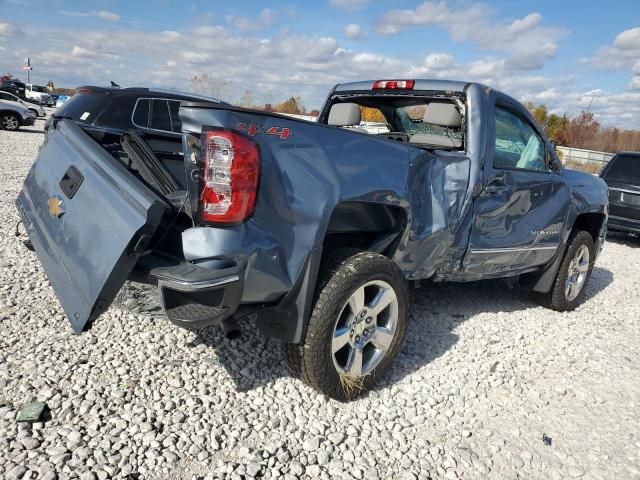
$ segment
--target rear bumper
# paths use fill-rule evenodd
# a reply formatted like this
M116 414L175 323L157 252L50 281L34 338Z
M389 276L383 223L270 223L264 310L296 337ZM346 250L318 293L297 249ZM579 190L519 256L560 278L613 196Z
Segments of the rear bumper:
M640 220L631 219L619 216L609 215L607 224L609 229L613 229L617 230L640 233Z
M192 329L199 329L218 324L223 320L236 312L240 303L242 296L246 266L246 261L240 257L221 261L221 268L213 270L204 268L194 264L186 263L174 266L152 268L147 274L158 287L160 292L164 311L171 322L179 326Z

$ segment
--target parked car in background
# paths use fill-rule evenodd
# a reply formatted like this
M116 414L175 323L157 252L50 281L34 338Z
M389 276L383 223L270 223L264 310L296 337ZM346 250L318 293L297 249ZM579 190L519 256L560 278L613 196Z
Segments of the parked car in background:
M29 109L14 102L7 102L3 100L0 100L0 129L12 131L18 130L22 126L29 126L34 124L36 117L36 113Z
M607 164L600 175L609 187L609 210L608 229L640 233L640 152L622 152L615 155Z
M5 81L0 84L0 91L6 91L14 94L21 98L26 98L26 85L22 82L18 80L14 79Z
M606 233L607 189L601 178L563 168L542 128L524 106L505 94L477 83L425 80L381 80L337 85L330 93L316 123L261 111L239 108L216 101L184 101L168 92L83 88L53 121L16 203L29 238L75 332L80 333L106 310L127 278L157 285L167 318L188 329L230 324L250 314L263 334L285 341L291 368L307 383L331 397L345 400L372 388L400 351L409 319L411 283L425 279L462 282L501 277L519 278L521 284L541 293L545 304L558 311L572 310L581 302ZM363 107L379 109L391 131L372 135L358 129ZM183 154L167 157L164 152L182 148Z
M22 99L16 95L5 91L0 91L0 100L7 102L11 102L17 105L28 109L34 112L37 116L42 117L46 117L46 112L42 106L38 103L30 103Z
M54 105L58 108L65 104L71 97L67 96L69 95L59 94L57 98L56 99L56 105Z
M55 107L55 101L51 95L46 87L32 84L25 84L25 96L28 98L40 101L41 104L50 107Z
M57 110L55 116L70 118L102 143L118 143L122 134L130 130L135 130L142 138L176 175L183 175L183 154L181 142L181 122L178 114L180 103L184 101L208 101L220 103L217 99L193 94L138 87L129 88L111 87L83 86L77 88L75 94ZM45 125L45 134L54 120L54 116L50 116Z

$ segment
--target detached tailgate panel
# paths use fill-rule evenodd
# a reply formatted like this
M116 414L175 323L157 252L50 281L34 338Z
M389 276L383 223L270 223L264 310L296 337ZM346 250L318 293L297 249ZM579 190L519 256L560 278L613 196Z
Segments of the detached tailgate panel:
M63 119L52 129L25 181L16 203L33 246L55 292L75 332L80 333L88 323L108 308L136 262L138 253L143 251L156 230L167 207L161 199L138 180L74 123Z

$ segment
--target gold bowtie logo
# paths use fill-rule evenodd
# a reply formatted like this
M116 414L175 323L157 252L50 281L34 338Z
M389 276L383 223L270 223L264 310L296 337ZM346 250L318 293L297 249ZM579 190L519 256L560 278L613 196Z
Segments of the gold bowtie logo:
M48 201L49 212L52 217L59 218L65 213L64 209L62 207L62 201L56 197L51 197Z

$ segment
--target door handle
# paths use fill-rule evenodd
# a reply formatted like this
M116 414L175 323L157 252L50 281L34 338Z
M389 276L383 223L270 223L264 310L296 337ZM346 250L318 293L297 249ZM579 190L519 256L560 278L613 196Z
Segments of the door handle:
M498 175L490 178L487 184L484 188L484 191L488 193L499 193L509 189L508 185L505 182L505 175Z

